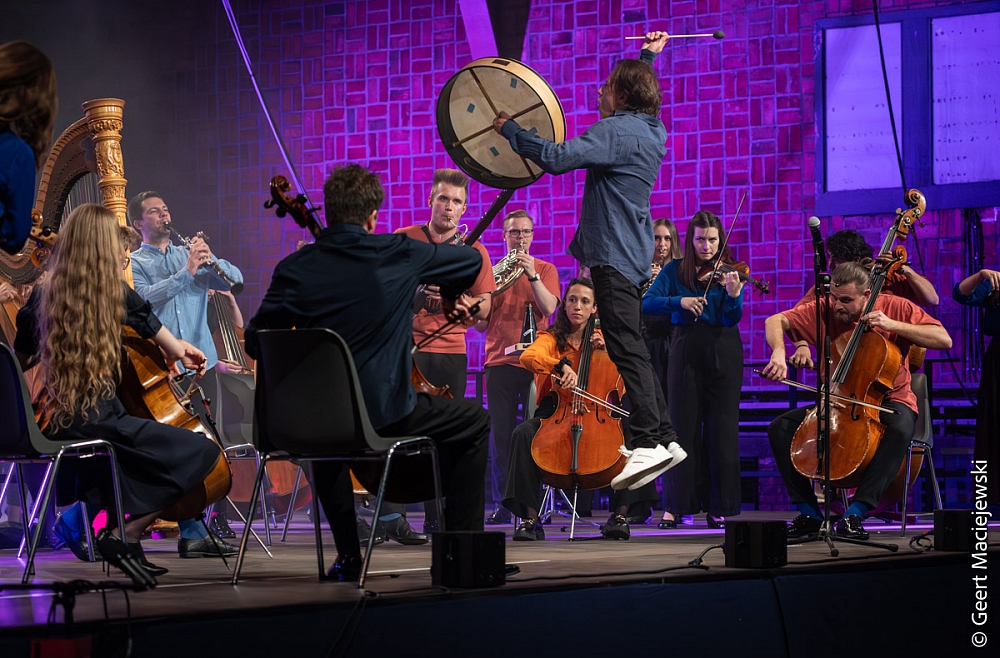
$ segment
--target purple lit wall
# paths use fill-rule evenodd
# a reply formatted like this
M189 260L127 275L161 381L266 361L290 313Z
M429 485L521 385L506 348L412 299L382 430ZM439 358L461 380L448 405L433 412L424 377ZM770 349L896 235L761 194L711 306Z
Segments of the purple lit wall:
M725 31L728 39L673 41L655 63L666 95L662 117L669 130L668 153L652 198L654 215L673 218L682 228L698 209L714 210L729 225L741 193L749 189L749 203L731 240L736 255L749 262L755 274L771 282L774 294L763 299L754 293L742 323L748 360L766 360L763 319L798 299L811 275L811 254L804 220L813 213L816 193L814 103L815 23L817 19L871 12L867 2L611 1L556 2L533 0L522 59L550 82L564 106L570 136L578 135L596 119L596 88L619 58L636 56L638 45L621 38L655 28L674 33ZM265 89L310 196L320 204L322 180L333 165L347 161L362 162L380 173L389 193L382 214L384 231L427 220L428 182L435 167L452 166L438 138L433 111L443 83L472 59L458 0L410 1L375 0L368 2L235 3L234 8ZM303 235L291 222L268 218L259 205L269 177L281 170L273 140L268 136L227 25L218 22L214 41L201 45L195 89L215 92L205 108L217 124L217 138L200 148L200 176L218 176L220 224L239 244L238 260L249 274L244 308L251 311L266 288L270 269ZM576 271L575 262L564 253L576 223L584 174L549 176L517 192L507 209L525 207L538 221L533 254L556 263L564 281ZM962 222L958 210L937 211L932 208L918 234L924 272L938 288L943 301L936 314L956 333L962 325L962 311L950 301L950 286L962 277ZM824 218L824 232L853 227L874 244L881 244L892 215ZM471 226L497 193L474 182L465 219ZM996 253L996 208L985 208L986 254ZM883 20L889 20L893 10L955 2L883 2ZM490 228L482 238L495 259L503 253L499 228ZM470 333L470 368L482 365L482 340Z
M817 20L871 14L869 0L721 0L532 0L522 59L547 79L564 105L570 136L578 135L596 120L596 89L619 57L636 57L638 44L622 37L660 28L672 33L726 31L726 40L673 41L655 64L665 92L662 116L669 132L668 153L652 198L655 215L672 218L683 228L696 209L714 210L729 226L740 195L748 189L749 203L732 238L733 249L775 292L766 298L753 294L742 324L747 360L764 360L763 319L799 299L812 272L805 221L817 207L815 70ZM248 282L240 301L245 316L256 310L275 264L305 235L289 220L280 220L261 207L271 176L286 172L250 84L220 2L186 0L155 7L123 0L106 0L99 16L68 0L51 0L44 20L26 4L10 8L0 29L0 40L28 38L53 55L60 81L60 130L77 117L80 101L115 94L127 100L123 146L130 195L150 187L164 193L182 230L208 232L216 253L240 265ZM232 5L265 95L311 199L320 204L322 182L333 165L347 161L361 162L380 173L388 193L381 216L385 231L427 220L428 183L435 167L451 166L436 132L434 109L442 85L473 57L462 14L463 0L373 0L366 2L324 2L320 0L238 0ZM575 229L584 174L548 176L516 193L508 208L525 207L537 220L533 254L556 263L565 282L577 267L564 251ZM962 206L942 211L931 206L918 233L922 266L911 247L911 258L937 287L943 301L936 312L955 337L954 356L962 356L964 313L950 298L951 285L964 276ZM824 233L855 227L873 244L880 244L893 218L889 214L822 217ZM899 10L973 4L940 0L881 0L883 22ZM983 207L985 264L997 266L996 207ZM472 225L497 192L474 183L465 220ZM470 368L482 366L482 340L473 332L469 342ZM495 259L502 253L499 228L490 228L482 238ZM948 381L951 373L941 369L936 381Z

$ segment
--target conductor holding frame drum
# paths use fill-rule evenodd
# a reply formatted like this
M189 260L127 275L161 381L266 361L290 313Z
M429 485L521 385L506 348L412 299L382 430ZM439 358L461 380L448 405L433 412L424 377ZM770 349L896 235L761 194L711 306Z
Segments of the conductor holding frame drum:
M651 276L653 229L649 205L650 195L665 154L666 129L658 117L662 93L651 64L670 38L665 32L651 32L645 36L639 60L621 60L598 91L600 120L577 138L556 144L520 127L506 112L500 112L493 124L494 130L507 139L515 152L530 160L549 173L559 174L578 169L587 169L579 228L568 250L581 264L590 268L595 288L596 305L602 309L602 327L609 355L622 376L631 401L629 456L623 471L610 483L614 489L637 489L687 457L677 444L662 390L653 370L641 332L641 287Z

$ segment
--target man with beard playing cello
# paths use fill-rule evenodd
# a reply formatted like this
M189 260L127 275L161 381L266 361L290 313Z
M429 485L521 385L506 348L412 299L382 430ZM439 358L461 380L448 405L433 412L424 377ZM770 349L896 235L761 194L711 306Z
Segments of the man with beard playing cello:
M893 409L895 413L881 412L879 419L885 430L874 456L862 475L860 483L844 516L836 525L836 535L852 539L867 539L869 535L862 525L864 514L876 506L882 494L892 482L906 454L907 444L913 435L917 411L915 396L911 390L908 363L909 346L913 344L931 349L949 349L953 342L944 327L915 304L898 296L882 295L877 298L873 311L860 316L871 294L868 271L858 263L844 262L833 271L830 298L833 314L830 332L833 339L848 331L853 331L858 322L864 322L899 348L902 358L891 389L883 402L883 406ZM800 513L788 526L788 537L798 537L819 532L822 516L811 481L793 468L790 452L793 435L812 407L801 407L776 418L769 427L768 432L776 463L794 504ZM787 371L784 335L793 341L805 340L814 347L825 343L825 335L815 336L815 301L771 316L765 322L765 336L773 354L762 373L771 380L779 381L785 378Z

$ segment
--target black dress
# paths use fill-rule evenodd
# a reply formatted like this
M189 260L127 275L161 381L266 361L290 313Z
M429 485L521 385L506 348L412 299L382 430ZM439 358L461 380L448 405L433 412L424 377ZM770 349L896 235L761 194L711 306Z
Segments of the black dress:
M86 421L79 413L68 427L54 430L50 426L46 431L47 436L82 440L105 439L113 444L119 469L123 504L126 514L140 515L158 511L170 506L205 479L219 457L219 448L209 439L191 431L128 415L118 398L100 401L95 409L89 411ZM103 507L113 500L107 475L108 462L104 459L71 460L61 469L57 488L58 504L68 504L81 499ZM26 305L18 312L15 350L25 354L36 354L39 349L36 315L41 299L41 286L36 286ZM126 324L134 329L144 338L152 338L162 326L147 303L126 285Z

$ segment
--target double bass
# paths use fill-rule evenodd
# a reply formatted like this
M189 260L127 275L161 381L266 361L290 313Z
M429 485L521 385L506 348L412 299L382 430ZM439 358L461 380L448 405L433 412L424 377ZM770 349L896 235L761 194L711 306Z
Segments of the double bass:
M543 421L531 444L531 454L541 473L541 482L560 489L596 489L608 485L623 469L627 460L621 449L624 445L624 437L621 421L602 401L620 402L625 391L622 379L606 351L593 349L591 340L597 320L592 316L584 329L580 351L567 356L570 366L578 373L578 383L573 391L554 386L553 391L558 397L556 411Z

